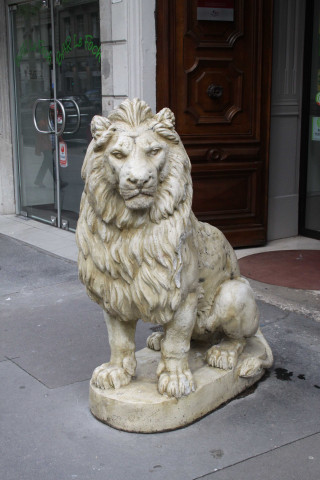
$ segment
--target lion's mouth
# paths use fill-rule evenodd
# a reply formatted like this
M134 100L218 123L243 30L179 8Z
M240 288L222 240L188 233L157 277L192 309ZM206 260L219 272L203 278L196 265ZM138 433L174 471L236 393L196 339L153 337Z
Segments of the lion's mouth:
M123 198L127 207L128 208L133 210L148 209L153 205L154 199L155 189L136 189L132 190L119 191Z
M141 189L136 189L134 190L122 190L121 193L122 197L127 201L138 197L153 197L155 192L156 191L152 190L148 189L149 190Z

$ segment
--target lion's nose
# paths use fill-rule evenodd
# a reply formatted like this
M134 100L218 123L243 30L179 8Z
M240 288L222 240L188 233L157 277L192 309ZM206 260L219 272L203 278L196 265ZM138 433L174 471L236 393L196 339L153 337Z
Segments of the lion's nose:
M133 186L140 188L144 187L152 178L152 174L148 172L147 171L144 175L138 176L131 174L129 175L127 179L128 183L132 185Z

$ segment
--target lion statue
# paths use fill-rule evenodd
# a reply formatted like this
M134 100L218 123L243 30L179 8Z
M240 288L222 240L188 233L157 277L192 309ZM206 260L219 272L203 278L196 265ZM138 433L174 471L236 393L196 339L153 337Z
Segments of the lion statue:
M117 388L127 385L135 374L135 330L138 319L161 325L163 331L153 333L147 340L148 347L161 352L161 360L157 369L159 393L178 398L191 393L196 387L188 363L188 356L191 338L211 340L206 356L207 365L223 369L237 369L240 376L253 376L272 365L272 353L259 329L259 314L251 288L246 280L241 277L234 251L222 233L211 225L198 221L192 212L192 186L190 160L175 129L174 114L166 107L154 116L146 102L135 99L125 101L106 118L96 115L91 122L92 140L87 151L82 169L82 176L85 183L76 235L79 252L79 276L90 298L103 308L111 350L111 360L96 368L92 377L93 384L100 389ZM264 358L247 358L239 367L238 360L248 338L256 334L266 346Z

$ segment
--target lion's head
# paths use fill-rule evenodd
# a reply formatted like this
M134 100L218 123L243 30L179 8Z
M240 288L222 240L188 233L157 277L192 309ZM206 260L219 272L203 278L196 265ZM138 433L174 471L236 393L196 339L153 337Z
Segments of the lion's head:
M135 99L132 101L126 100L106 118L98 116L94 117L91 124L93 139L83 166L82 175L87 184L87 191L93 203L98 198L104 200L104 204L95 205L106 223L114 221L119 228L134 224L138 224L147 217L156 223L172 214L177 207L188 198L188 205L192 195L190 173L190 162L177 133L174 129L174 115L167 107L154 116L150 108L145 102Z

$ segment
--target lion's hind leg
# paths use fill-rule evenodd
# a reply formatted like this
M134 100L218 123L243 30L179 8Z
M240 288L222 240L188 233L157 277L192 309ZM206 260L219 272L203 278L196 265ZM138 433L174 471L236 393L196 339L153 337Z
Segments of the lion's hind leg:
M240 278L233 280L229 280L223 283L215 299L213 310L213 317L223 332L224 336L220 343L210 348L207 352L206 357L207 363L211 366L227 370L235 368L238 362L239 357L245 348L247 338L252 337L257 332L259 323L259 314L251 287L246 280Z

